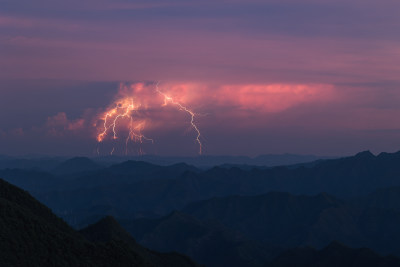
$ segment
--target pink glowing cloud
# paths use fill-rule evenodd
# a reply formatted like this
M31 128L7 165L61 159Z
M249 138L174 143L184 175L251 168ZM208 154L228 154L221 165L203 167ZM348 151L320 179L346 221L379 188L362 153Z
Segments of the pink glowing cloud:
M202 108L207 107L212 110L225 109L231 109L231 111L251 111L258 113L280 112L297 105L305 103L328 101L333 101L337 96L334 86L327 84L247 84L209 85L198 83L176 83L174 84L166 83L164 87L167 92L179 100L192 106Z
M213 116L241 119L246 119L247 123L241 123L240 126L250 123L256 123L252 118L271 113L278 113L301 104L308 103L330 101L334 95L333 86L327 85L260 84L240 85L210 85L195 83L143 83L121 84L118 93L107 108L99 114L95 120L96 138L99 144L112 142L113 146L110 153L115 153L115 145L125 143L125 150L128 154L129 143L133 141L141 144L148 141L154 144L153 134L175 132L179 128L183 133L186 127L187 136L192 135L199 146L199 153L202 153L202 142L201 125L212 125L217 119ZM65 125L65 116L59 116L59 120Z

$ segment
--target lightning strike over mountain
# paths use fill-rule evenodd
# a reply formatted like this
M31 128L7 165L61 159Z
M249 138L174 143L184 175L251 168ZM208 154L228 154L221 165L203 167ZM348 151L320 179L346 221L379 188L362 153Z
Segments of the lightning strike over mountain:
M126 139L125 153L127 156L128 152L128 142L131 140L135 142L139 142L141 145L145 139L145 141L149 141L153 144L154 144L154 140L143 135L141 132L143 130L145 123L146 122L142 122L135 126L134 125L133 119L134 118L130 117L129 134L127 138ZM139 154L142 155L143 153L141 146L139 149ZM137 130L137 133L134 131Z
M150 141L153 143L153 140L144 136L141 132L144 126L144 122L139 121L137 125L134 124L133 114L137 112L141 105L135 105L133 98L125 98L116 102L114 107L105 113L102 120L104 120L103 129L101 133L97 135L97 140L99 144L104 141L110 131L112 132L112 139L114 140L118 139L118 124L120 120L122 124L124 119L129 119L128 129L129 133L126 139L125 144L125 150L127 155L128 151L128 144L130 140L136 142L143 143L143 140ZM112 155L115 150L114 146L110 154Z
M154 144L154 140L143 134L143 131L149 130L149 126L154 128L160 126L155 126L169 111L162 108L169 104L175 107L180 111L183 111L190 116L190 123L191 127L196 133L196 141L199 146L199 154L202 154L202 144L200 139L201 135L200 131L195 122L196 113L159 89L157 82L156 86L156 90L141 83L128 86L121 86L118 99L100 116L101 125L96 137L98 145L106 140L111 140L115 146L117 141L122 135L126 135L125 140L125 155L128 155L129 150L128 147L130 141L139 144L138 153L140 155L144 153L141 144L148 143ZM114 145L112 149L111 154L117 151ZM99 147L96 152L99 154Z
M176 106L181 110L185 111L187 113L191 116L191 120L190 122L192 127L196 132L197 133L196 140L199 146L199 153L201 156L202 152L202 144L200 139L201 135L200 131L197 126L194 122L195 116L196 114L191 110L184 106L178 102L174 101L174 99L166 94L159 90L158 85L160 83L157 83L156 86L156 91L161 95L164 97L164 104L162 105L166 106L169 103Z

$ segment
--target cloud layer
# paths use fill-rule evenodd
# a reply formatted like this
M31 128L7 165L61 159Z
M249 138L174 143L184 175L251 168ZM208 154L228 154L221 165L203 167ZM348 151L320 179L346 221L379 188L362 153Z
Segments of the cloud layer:
M95 137L99 129L99 119L118 97L134 95L147 110L141 115L149 119L146 132L158 141L158 150L151 152L165 154L191 154L196 152L196 144L184 113L170 107L163 107L160 95L154 94L154 84L159 81L162 90L200 114L196 119L202 132L207 153L218 154L249 154L292 152L324 154L354 153L359 150L390 151L400 147L399 104L400 70L399 1L391 0L374 1L370 0L317 0L185 1L181 0L163 1L88 0L84 1L16 1L2 0L0 14L0 104L3 111L0 115L0 143L4 153L75 153L89 154L96 148ZM120 81L146 81L142 91L138 91L136 82Z

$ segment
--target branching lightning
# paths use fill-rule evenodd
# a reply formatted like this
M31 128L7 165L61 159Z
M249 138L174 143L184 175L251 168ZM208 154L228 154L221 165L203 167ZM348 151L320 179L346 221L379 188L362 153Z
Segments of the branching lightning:
M144 141L149 141L153 144L154 144L154 140L143 135L141 132L144 127L144 122L139 123L138 125L134 126L133 118L131 115L130 119L129 130L129 134L126 139L125 154L128 154L128 144L130 140L134 141L135 142L139 142L141 145ZM139 154L142 155L143 153L141 146L139 149Z
M141 132L144 126L144 122L140 122L138 125L134 125L133 115L138 109L141 105L135 105L133 98L126 98L116 102L115 107L106 112L103 118L104 122L103 125L103 129L101 133L97 135L97 139L98 143L103 142L107 135L109 131L112 131L112 139L116 140L118 137L117 131L118 123L121 119L129 119L129 128L128 126L129 133L127 137L125 142L126 146L125 150L127 155L128 151L128 144L130 140L136 142L143 143L143 140L150 141L153 143L153 140L144 136ZM112 155L115 150L114 146L110 154Z
M202 154L201 133L195 122L195 118L197 114L187 107L177 101L170 96L160 90L157 82L156 87L156 92L152 91L146 91L152 95L141 96L132 91L127 92L107 110L102 115L99 120L102 121L101 127L96 137L97 141L99 144L103 142L107 139L116 140L120 138L121 133L121 129L126 128L122 131L127 133L125 140L125 154L128 155L128 146L130 141L139 144L138 154L144 154L141 145L145 142L149 142L154 145L154 140L144 135L143 132L147 122L151 122L151 118L147 115L148 107L147 105L141 105L141 103L146 103L146 100L151 99L157 99L152 94L162 96L164 102L162 105L159 101L152 102L154 109L154 105L160 107L170 104L187 113L190 117L191 128L196 132L196 137L195 141L199 144L199 154ZM110 153L112 156L115 151L115 147L113 147ZM97 153L100 154L98 146Z
M196 140L199 146L199 154L202 154L202 144L200 139L201 135L200 131L197 126L194 122L195 116L196 114L191 110L184 106L178 102L174 101L174 99L159 90L158 85L160 83L157 83L156 86L156 91L164 97L164 106L165 106L169 103L170 103L176 106L181 110L185 111L187 113L191 116L191 120L190 122L192 127L196 132L197 133Z

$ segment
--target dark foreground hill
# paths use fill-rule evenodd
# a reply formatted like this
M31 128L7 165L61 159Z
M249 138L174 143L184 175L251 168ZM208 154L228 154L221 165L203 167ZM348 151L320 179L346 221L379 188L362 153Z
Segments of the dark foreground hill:
M102 227L102 231L96 231L96 226L87 229L81 234L71 228L48 209L22 190L0 179L0 258L1 266L172 266L196 266L191 260L186 257L175 254L163 254L150 251L140 246L119 228L116 223L109 224L99 223ZM88 238L96 233L96 239ZM106 233L105 237L101 237L102 233Z
M365 205L355 205L338 199L325 193L314 196L297 196L286 193L271 192L267 194L256 196L235 196L220 198L216 198L191 204L182 211L202 221L214 220L229 228L240 232L250 239L258 241L268 245L273 245L286 248L302 246L312 246L318 248L323 248L331 242L336 240L352 247L368 247L380 253L400 255L399 245L400 241L400 212L396 210Z
M342 201L325 193L314 196L297 196L287 193L271 192L263 195L253 196L233 196L221 198L213 198L209 200L193 203L188 206L182 211L202 221L208 221L212 220L217 221L229 228L237 230L253 240L257 240L264 243L277 245L281 247L295 247L303 245L311 245L317 247L323 247L336 238L342 237L345 233L338 232L337 229L332 229L332 219L325 215L334 213L338 210L343 213L340 218L346 217L348 215ZM352 226L344 225L342 221L336 220L333 225L342 224L343 231ZM321 220L326 223L320 228ZM348 223L347 219L344 223Z
M132 221L121 221L122 224L141 244L156 250L166 252L177 251L191 257L197 262L205 265L209 267L226 266L236 267L257 266L261 266L269 260L277 256L283 250L272 246L268 247L258 242L248 239L236 231L232 231L220 224L215 222L202 222L191 216L181 212L175 211L168 215L159 219L140 219Z
M389 247L397 250L399 242L399 236L387 236L394 231L381 222L389 219L379 219L383 214L364 214L361 219L367 222L357 222L357 215L351 216L352 210L342 213L338 201L325 195L321 195L311 198L290 196L287 193L272 197L286 199L286 204L281 200L276 203L271 202L269 208L262 202L262 198L271 200L271 195L260 197L261 206L252 204L253 208L247 214L229 199L222 200L225 212L220 209L219 203L211 203L212 209L224 214L218 217L221 221L229 216L233 220L223 226L218 220L211 220L219 216L212 216L206 221L202 221L190 215L176 211L160 219L139 219L129 222L122 222L126 229L143 245L163 252L176 251L189 255L198 262L209 267L228 266L264 267L273 266L330 266L351 267L366 266L400 266L400 259L393 256L382 256L367 248L350 248L335 241L335 237L358 243L352 247L365 247L363 242L382 249ZM258 238L273 237L275 244L286 244L286 249L273 246L269 246L229 228L225 225L231 225L236 229L247 230L246 234L253 232L253 235L260 234ZM312 244L316 242L320 244L322 239L324 245L317 251ZM317 202L307 212L305 202ZM247 200L239 204L245 208L251 201ZM397 228L400 220L388 222ZM325 210L332 208L337 210L331 214ZM377 233L375 228L380 228L379 233L380 237L373 236ZM209 209L210 203L204 206ZM258 220L254 217L265 217ZM253 212L253 217L247 218ZM234 202L241 202L239 198ZM351 224L344 226L344 222ZM287 247L299 247L292 249ZM232 212L237 209L237 213Z
M399 253L400 233L400 213L398 209L399 190L395 188L379 191L354 201L344 201L325 193L312 196L296 196L286 193L265 193L266 188L286 186L293 188L323 188L331 186L337 189L344 179L349 179L342 190L349 190L347 185L355 187L357 192L366 192L378 186L398 182L399 154L374 156L369 153L362 153L352 158L321 162L309 168L278 168L246 171L235 168L216 168L203 172L193 172L188 165L171 166L171 170L136 162L129 162L109 168L99 179L141 180L134 183L124 183L92 188L90 183L78 190L59 192L44 195L43 201L52 202L53 208L61 213L65 211L77 214L83 219L90 215L103 216L105 207L110 210L119 209L125 214L140 210L162 213L177 207L182 210L157 219L147 219L119 218L120 223L137 239L138 244L110 216L78 233L72 229L26 193L2 181L0 187L0 264L13 266L19 263L23 265L94 266L128 265L139 266L194 266L189 259L176 253L162 254L145 249L141 245L166 253L174 251L185 254L209 266L263 266L269 262L294 266L293 262L304 262L304 266L322 266L327 262L338 262L337 266L358 266L353 263L373 262L378 259L377 266L397 266L397 258L384 258L370 251L361 254L353 249L337 249L330 253L306 249L297 249L274 260L280 251L276 246L286 249L301 246L315 246L318 250L336 239L352 247L368 247L380 253ZM34 178L53 180L56 176L42 177L39 171ZM90 173L90 179L96 179L101 170ZM22 178L29 180L28 172L20 172ZM5 174L14 175L14 170L6 170ZM233 192L243 196L228 196ZM93 214L82 211L93 209ZM167 178L157 176L168 173ZM195 200L201 201L187 205ZM35 180L30 184L35 187Z
M136 253L140 258L145 259L149 263L154 266L195 266L191 259L178 253L161 253L149 250L139 245L131 235L121 227L117 221L112 216L107 216L98 222L87 227L79 232L90 241L97 243L120 242L122 243Z
M330 245L319 251L312 248L299 248L290 250L282 254L270 263L265 265L265 267L290 267L294 266L299 267L359 267L391 267L400 266L400 259L392 256L388 256L384 257L377 254L371 250L366 248L354 249L349 248L337 242L332 242Z
M88 158L84 157L76 157L67 160L61 163L56 167L52 170L52 173L59 175L65 175L77 173L84 172L94 171L102 168L102 166L96 163Z
M120 219L121 224L130 232L139 243L149 248L164 252L175 251L188 255L197 262L210 266L259 266L271 259L285 249L309 246L319 249L323 248L336 240L351 247L367 247L384 255L391 254L400 255L399 245L400 239L400 212L384 208L356 205L336 198L325 193L312 196L298 196L285 193L272 192L257 196L233 196L221 198L215 198L190 204L181 211L175 211L168 215L157 219L144 218L132 220Z

